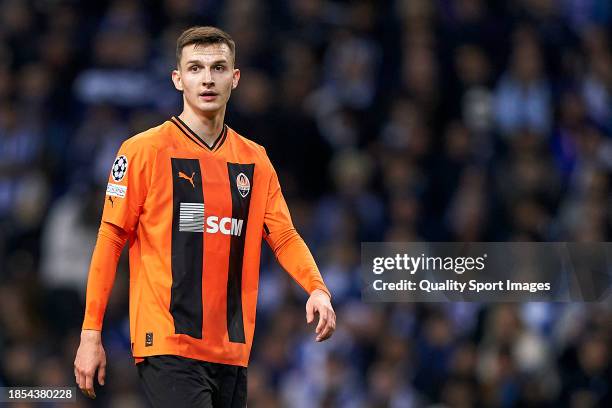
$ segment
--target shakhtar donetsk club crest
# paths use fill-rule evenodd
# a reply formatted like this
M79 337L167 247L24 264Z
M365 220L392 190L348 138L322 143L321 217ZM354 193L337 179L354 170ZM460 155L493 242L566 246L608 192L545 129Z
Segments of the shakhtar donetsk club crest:
M244 173L239 173L236 180L237 188L241 196L244 198L249 194L250 190L250 182L248 178Z
M120 182L124 177L127 172L128 162L126 156L122 155L117 157L113 164L111 173L112 177L115 182Z

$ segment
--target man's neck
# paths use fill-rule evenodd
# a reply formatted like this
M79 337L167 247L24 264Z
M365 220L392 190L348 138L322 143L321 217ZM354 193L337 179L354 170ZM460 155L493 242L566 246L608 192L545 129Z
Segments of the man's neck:
M183 111L178 117L184 122L199 136L210 146L214 144L217 138L222 133L225 109L218 112L211 116L198 115L186 106Z

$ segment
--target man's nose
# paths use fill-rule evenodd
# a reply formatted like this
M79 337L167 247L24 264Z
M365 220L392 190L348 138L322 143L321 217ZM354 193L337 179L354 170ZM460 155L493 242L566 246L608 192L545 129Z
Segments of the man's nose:
M204 72L204 76L203 80L204 84L210 84L214 82L212 76L211 69L205 69Z

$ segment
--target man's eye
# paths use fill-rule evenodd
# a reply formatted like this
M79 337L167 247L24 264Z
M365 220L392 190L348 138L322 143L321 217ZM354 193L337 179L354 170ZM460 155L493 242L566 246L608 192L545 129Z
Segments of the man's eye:
M215 70L218 71L222 71L224 70L224 66L220 65L216 65L218 66L215 66Z
M199 67L194 65L195 66L191 66L190 69L193 72L195 72L199 70Z

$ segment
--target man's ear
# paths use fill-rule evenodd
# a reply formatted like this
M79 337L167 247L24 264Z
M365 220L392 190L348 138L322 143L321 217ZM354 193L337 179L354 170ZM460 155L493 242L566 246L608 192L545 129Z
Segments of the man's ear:
M240 70L238 69L234 69L233 73L232 88L233 89L235 89L238 85L240 78Z
M172 71L172 73L171 77L175 87L178 91L183 91L183 87L180 72L177 70L179 69L176 69Z

